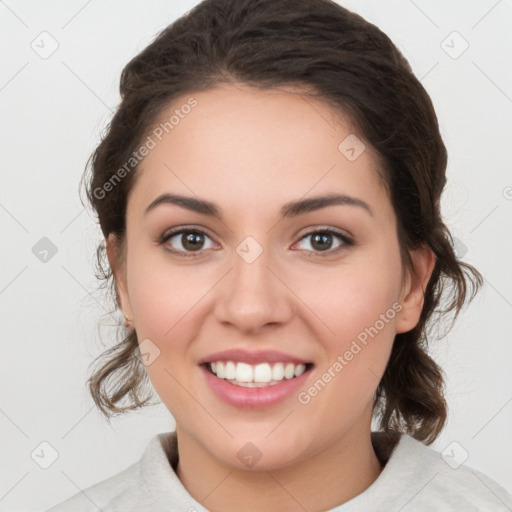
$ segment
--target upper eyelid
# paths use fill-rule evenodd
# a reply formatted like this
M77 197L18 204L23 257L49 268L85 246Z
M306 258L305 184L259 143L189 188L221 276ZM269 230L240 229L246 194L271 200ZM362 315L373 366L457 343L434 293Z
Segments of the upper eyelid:
M195 231L200 232L205 234L212 239L216 238L209 234L208 230L204 228L195 226L189 226L185 225L180 227L172 228L164 232L160 239L167 239L173 236L175 236L184 232L191 231Z

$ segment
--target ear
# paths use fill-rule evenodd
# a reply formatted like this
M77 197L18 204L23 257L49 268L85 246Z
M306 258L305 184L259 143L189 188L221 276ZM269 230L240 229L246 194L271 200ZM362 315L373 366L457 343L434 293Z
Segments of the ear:
M413 329L419 321L424 302L424 294L434 268L436 259L435 255L431 248L423 244L420 248L414 250L410 253L413 264L413 269L406 269L406 276L402 290L400 302L402 306L402 310L397 314L396 329L397 333L407 332Z
M121 252L122 248L119 239L114 234L110 234L106 242L106 247L108 259L112 272L114 278L116 294L117 304L125 315L132 321L133 318L127 287L125 258L122 256Z

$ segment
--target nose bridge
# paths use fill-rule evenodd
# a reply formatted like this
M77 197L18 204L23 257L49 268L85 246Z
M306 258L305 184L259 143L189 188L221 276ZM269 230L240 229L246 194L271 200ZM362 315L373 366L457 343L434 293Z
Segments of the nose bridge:
M247 305L254 299L257 302L264 299L265 304L270 304L276 292L273 281L275 277L269 269L272 265L273 258L271 249L267 246L262 246L253 236L248 236L237 246L233 258L233 262L234 270L232 278L232 293L236 294L239 300L249 301Z
M240 330L253 330L268 323L277 323L286 321L291 313L291 306L289 294L286 287L275 274L277 266L271 248L262 246L253 236L248 236L236 247L233 253L232 264L233 269L229 274L225 283L221 288L221 292L217 299L217 315L219 320L226 321L237 325Z

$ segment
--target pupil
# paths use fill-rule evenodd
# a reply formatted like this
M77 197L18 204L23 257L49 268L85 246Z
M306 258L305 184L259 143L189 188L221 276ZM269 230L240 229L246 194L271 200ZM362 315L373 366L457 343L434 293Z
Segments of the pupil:
M319 247L317 247L318 249L323 250L328 249L330 245L330 243L325 244L325 242L331 242L331 239L332 235L328 234L324 234L318 233L313 236L313 245L315 248L316 242L320 240L320 244L321 243ZM322 246L322 242L324 243Z
M182 245L186 248L191 249L196 249L201 246L202 240L202 235L198 233L193 233L191 232L185 236L185 243Z

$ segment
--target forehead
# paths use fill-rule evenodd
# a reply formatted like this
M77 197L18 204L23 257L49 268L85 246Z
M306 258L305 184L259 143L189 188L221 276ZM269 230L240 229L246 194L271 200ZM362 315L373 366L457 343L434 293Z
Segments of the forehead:
M276 204L276 211L284 203L310 195L341 193L357 196L371 203L382 202L384 194L378 177L376 152L355 133L348 118L319 100L302 95L295 88L262 90L240 85L227 85L210 90L188 94L175 99L162 113L149 135L155 144L139 167L137 180L133 192L133 202L142 208L163 192L172 192L208 198L219 204L236 204L261 210L262 205Z

